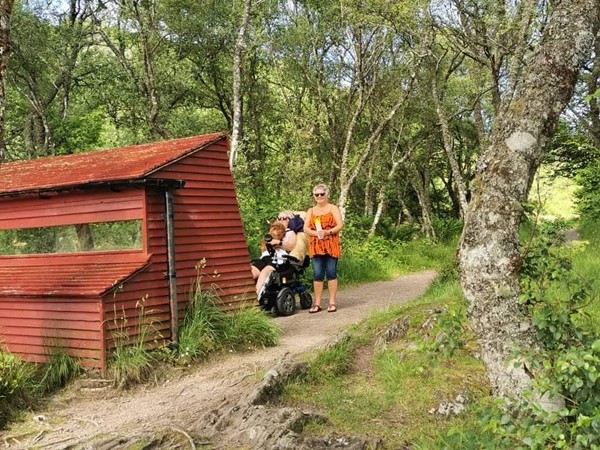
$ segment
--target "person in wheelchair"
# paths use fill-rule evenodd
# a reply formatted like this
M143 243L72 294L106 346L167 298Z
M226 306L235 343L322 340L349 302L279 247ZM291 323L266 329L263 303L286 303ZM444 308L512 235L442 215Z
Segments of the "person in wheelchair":
M301 280L301 276L309 265L310 261L307 256L308 240L304 233L298 233L294 248L288 253L282 250L282 242L279 225L274 221L264 242L267 256L260 257L263 262L258 262L256 267L264 265L257 278L257 293L260 306L265 309L275 314L286 315L292 314L296 306L295 295L299 295L301 308L308 309L312 304L312 298Z
M261 257L257 260L253 261L251 266L253 278L256 283L256 291L259 296L262 289L266 281L277 266L283 266L287 264L287 260L285 257L288 253L283 246L283 241L286 231L286 226L281 222L272 222L268 233L261 242L261 246L262 252Z

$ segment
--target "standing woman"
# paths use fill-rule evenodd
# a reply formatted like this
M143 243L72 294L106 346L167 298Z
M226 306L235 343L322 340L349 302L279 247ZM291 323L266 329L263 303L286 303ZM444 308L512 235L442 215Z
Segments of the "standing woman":
M339 232L344 227L340 211L337 205L329 203L329 188L324 184L317 184L312 191L315 202L314 206L307 211L304 227L304 231L309 237L309 254L313 263L314 304L308 313L316 313L322 310L321 305L325 276L328 283L329 300L327 312L336 312L336 297L338 285L337 280L337 263L341 253Z

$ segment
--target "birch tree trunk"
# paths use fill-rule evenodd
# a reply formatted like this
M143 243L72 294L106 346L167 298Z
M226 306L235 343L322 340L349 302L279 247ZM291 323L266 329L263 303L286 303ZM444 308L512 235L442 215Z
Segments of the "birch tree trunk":
M155 15L154 5L147 5L146 8L140 6L137 2L133 2L132 7L140 28L140 42L142 57L142 69L143 91L149 103L149 109L147 112L147 117L150 135L154 138L160 138L165 139L167 136L160 123L159 116L161 108L160 92L157 86L156 75L156 65L154 51L155 46L153 37L156 18Z
M241 139L242 117L242 101L241 82L242 72L243 54L246 44L246 30L248 26L252 0L245 0L241 23L234 49L233 64L233 84L232 89L233 93L232 104L233 113L231 142L229 160L230 167L232 170L238 154L239 148L239 143Z
M469 315L480 342L482 358L486 365L494 395L504 398L522 398L524 393L532 385L529 372L522 362L513 360L514 351L519 348L528 349L536 348L537 344L530 318L518 301L520 291L518 276L520 261L518 242L518 229L522 214L522 203L527 199L534 175L543 157L560 115L573 93L579 70L593 43L599 22L600 2L595 0L554 1L551 17L525 71L517 93L497 116L490 138L490 144L480 159L475 187L460 245L461 284L469 304ZM537 397L548 409L557 404L554 400L548 403Z
M453 140L450 130L449 121L448 117L444 109L437 83L436 74L433 74L432 81L432 95L441 127L443 144L444 150L447 156L456 186L461 218L464 219L466 215L467 205L467 188L461 173L459 165L454 151Z
M424 172L422 176L414 165L415 164L410 164L411 180L411 184L416 193L421 210L421 232L434 241L436 240L435 229L434 231L432 220L432 213L431 200L427 190L430 182L429 171L427 167L422 168Z
M403 198L400 196L398 201L399 201L401 207L398 215L397 222L397 226L401 225L404 220L403 217L406 217L406 221L410 223L414 222L414 218L411 213Z
M372 161L369 165L368 171L366 177L365 191L364 198L364 215L367 217L372 217L374 208L372 195L371 191L373 186L373 175L374 165Z
M0 162L4 161L6 149L4 134L6 99L6 74L10 50L10 18L12 14L13 0L0 0Z
M385 208L386 202L386 191L394 177L398 167L400 163L399 161L393 161L385 183L381 186L378 195L378 200L377 207L368 236L372 238L375 234L377 226L380 220Z
M388 188L391 184L397 172L398 167L409 157L409 153L413 149L409 149L405 155L397 161L396 156L398 148L397 143L392 152L391 159L392 165L384 182L380 188L377 199L378 199L377 207L370 230L368 234L369 237L373 237L375 234L377 226L386 207L387 191Z

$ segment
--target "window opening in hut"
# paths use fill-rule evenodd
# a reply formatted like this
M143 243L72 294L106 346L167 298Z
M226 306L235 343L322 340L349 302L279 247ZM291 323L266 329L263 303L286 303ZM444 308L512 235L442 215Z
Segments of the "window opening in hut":
M141 220L109 222L35 228L4 230L0 230L0 255L38 254L51 253L65 253L135 249L142 249L142 241Z

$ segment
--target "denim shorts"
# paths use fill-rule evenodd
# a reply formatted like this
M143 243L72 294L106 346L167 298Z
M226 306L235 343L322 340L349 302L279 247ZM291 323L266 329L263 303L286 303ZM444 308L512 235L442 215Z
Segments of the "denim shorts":
M326 275L327 280L335 280L337 277L337 265L338 259L333 257L329 255L316 255L312 258L313 272L313 280L318 282L323 281Z

